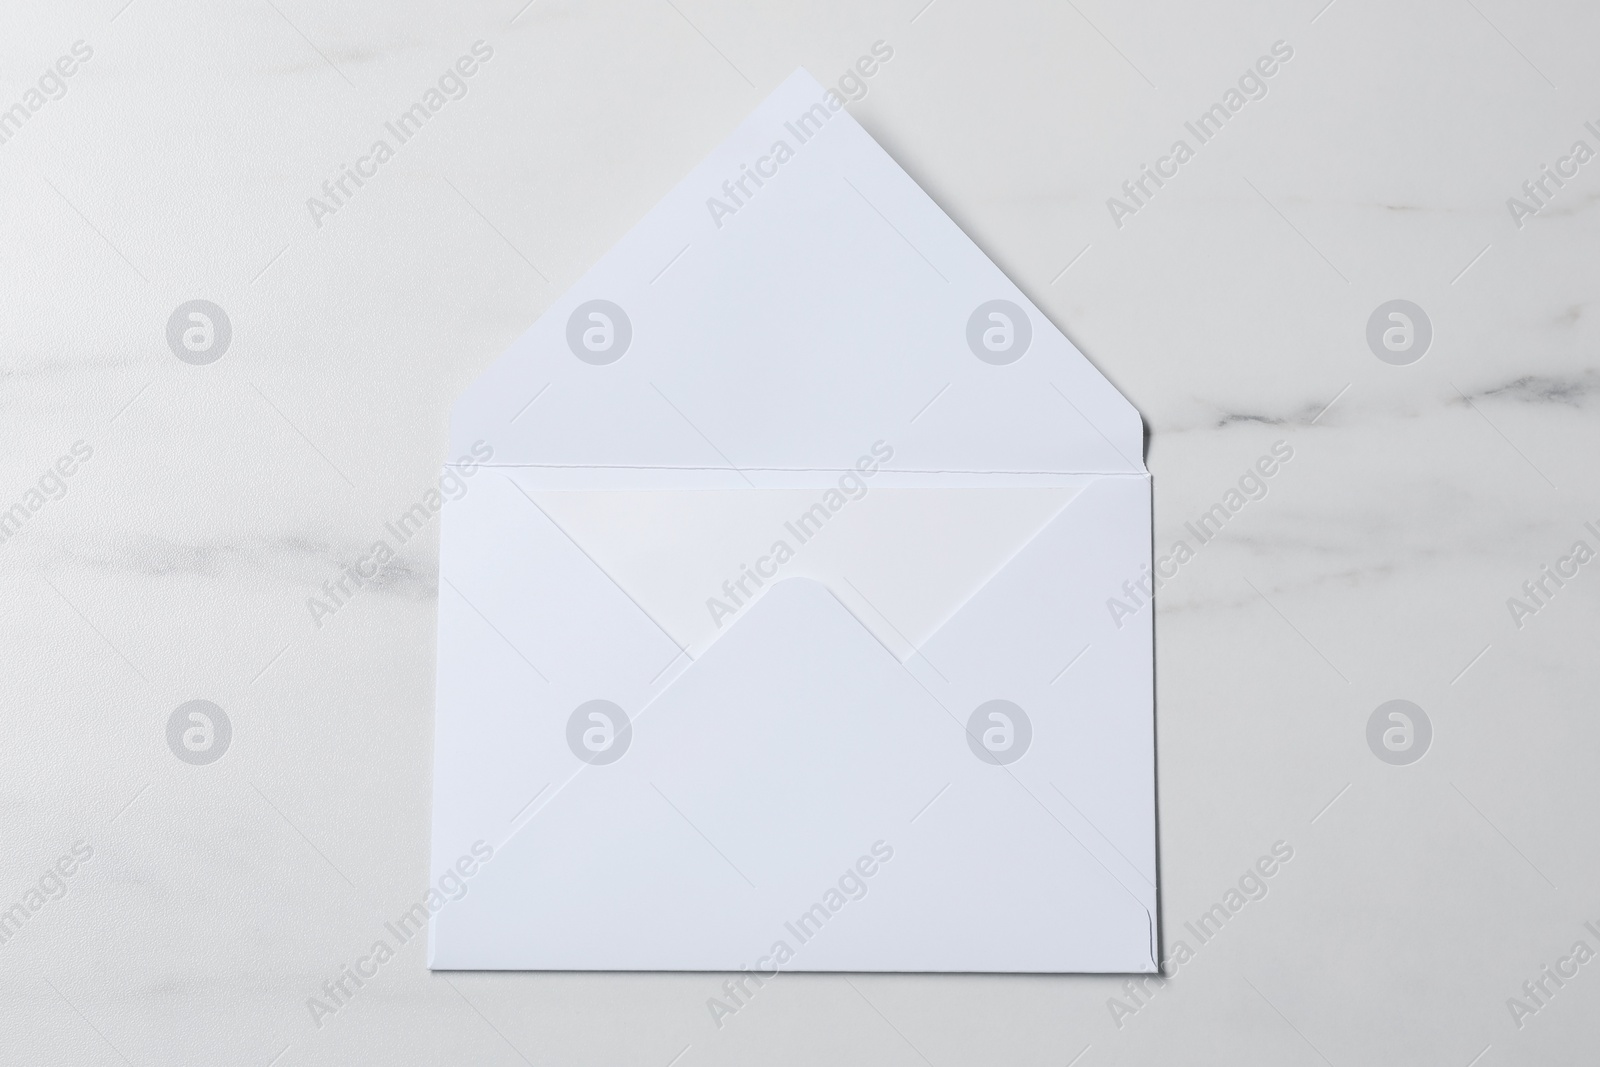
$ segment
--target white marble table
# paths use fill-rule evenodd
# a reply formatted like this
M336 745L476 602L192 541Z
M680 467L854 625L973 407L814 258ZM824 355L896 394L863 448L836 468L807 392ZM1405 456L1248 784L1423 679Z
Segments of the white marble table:
M1571 956L1576 941L1600 952L1596 690L1600 563L1573 559L1575 541L1600 551L1600 380L1595 319L1600 162L1578 162L1575 141L1600 151L1600 10L1573 0L1181 4L905 2L749 5L708 0L346 5L101 0L93 4L9 4L0 16L0 396L3 400L0 783L0 916L0 1061L22 1064L802 1063L1567 1064L1594 1057L1600 966ZM880 40L894 50L851 111L1145 413L1159 543L1199 546L1160 592L1157 620L1163 940L1191 950L1164 989L1089 977L784 976L717 1027L707 1009L721 975L430 974L414 940L315 1022L308 1007L426 888L438 525L423 528L376 579L315 620L307 604L434 483L453 396L774 86L800 64L830 82ZM1423 308L1434 336L1420 361L1387 363L1367 344L1368 317L1394 298ZM1396 766L1368 747L1368 718L1390 699L1413 701L1432 726L1425 758ZM202 766L174 756L168 719L189 700L213 701L232 727L224 758ZM1281 440L1293 458L1203 546L1185 530ZM232 336L193 336L189 363L168 347L167 320L195 298L223 308ZM446 81L437 112L403 141L387 128L481 40L471 77ZM1280 53L1218 133L1188 129L1278 42ZM1292 854L1249 900L1228 893L1277 842ZM1219 903L1230 917L1202 943L1187 927Z

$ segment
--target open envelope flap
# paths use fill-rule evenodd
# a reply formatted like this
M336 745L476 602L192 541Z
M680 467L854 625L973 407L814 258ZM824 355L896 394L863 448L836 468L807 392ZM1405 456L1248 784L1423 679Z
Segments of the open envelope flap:
M466 895L433 918L433 967L733 970L754 961L839 873L880 838L897 850L893 872L787 970L1153 971L1155 964L1153 765L1149 613L1114 626L1099 582L1125 571L1135 579L1149 554L1149 484L1146 478L1096 477L903 665L823 586L807 580L776 581L699 659L690 660L506 472L486 470L445 513L441 603L434 862L443 869L481 838L496 849ZM1004 762L979 755L996 720L978 711L1002 699L1022 758ZM588 763L581 731L605 726L626 735L618 760ZM598 699L610 709L604 722L582 714Z
M535 468L538 488L630 488L797 485L792 472L847 472L876 441L892 446L896 472L1143 473L1141 421L1131 405L955 225L814 79L798 70L466 390L452 411L452 456L482 442L492 449L491 464Z
M973 759L965 730L821 585L803 578L783 581L729 634L634 718L629 749L617 762L572 766L473 881L470 893L434 917L433 967L739 970L786 944L788 970L1153 971L1153 922L1149 905L1063 830L1054 814L1011 769ZM860 856L876 856L871 875L856 865Z

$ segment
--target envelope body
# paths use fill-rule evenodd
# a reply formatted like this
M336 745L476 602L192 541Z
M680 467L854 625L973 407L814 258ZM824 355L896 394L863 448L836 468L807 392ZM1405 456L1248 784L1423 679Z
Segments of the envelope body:
M1155 972L1157 965L1150 485L1138 413L818 83L798 71L532 326L456 403L446 473L462 490L443 510L432 862L442 890L430 895L430 966L445 969L1056 972Z

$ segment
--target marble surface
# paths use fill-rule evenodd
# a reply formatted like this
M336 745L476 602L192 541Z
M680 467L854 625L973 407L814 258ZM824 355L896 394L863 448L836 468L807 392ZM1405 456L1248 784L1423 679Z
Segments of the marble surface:
M1600 962L1576 963L1575 942L1600 950L1600 788L1594 775L1600 563L1561 565L1579 539L1600 550L1600 376L1595 319L1600 162L1576 162L1574 141L1600 150L1600 10L1573 0L1259 3L726 2L374 4L101 2L8 5L0 18L0 109L23 105L0 145L0 508L23 507L1 547L0 908L23 907L0 949L0 1061L22 1064L803 1063L1567 1064L1594 1057ZM717 1027L706 1008L720 975L429 974L420 943L405 944L332 1015L313 1021L306 1004L427 887L437 526L409 540L379 579L318 620L306 603L434 484L454 396L771 89L800 64L830 82L881 39L895 50L852 113L1140 408L1149 428L1158 546L1170 545L1281 440L1294 456L1161 590L1157 612L1163 950L1192 950L1163 989L1092 977L785 976ZM480 40L492 52L435 115L329 212L307 206ZM1394 366L1368 347L1368 317L1393 298L1421 306L1434 334L1420 361ZM1433 732L1422 760L1393 766L1368 747L1368 718L1394 698L1423 708ZM167 320L190 299L214 301L232 324L227 350L204 366L175 359ZM205 766L179 760L167 739L175 708L212 700L232 724L226 756ZM1187 128L1281 40L1293 52L1204 144ZM1294 853L1204 944L1186 932L1279 842ZM1181 138L1193 154L1134 205L1121 190ZM1531 603L1522 589L1548 566L1578 571Z

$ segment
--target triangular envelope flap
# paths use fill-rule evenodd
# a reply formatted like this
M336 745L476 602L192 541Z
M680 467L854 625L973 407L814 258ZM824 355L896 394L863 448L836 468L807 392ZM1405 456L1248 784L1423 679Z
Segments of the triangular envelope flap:
M613 764L580 766L495 855L464 898L436 916L433 967L738 970L786 939L797 955L785 970L1132 971L1150 967L1148 912L1005 771L972 757L964 732L820 584L792 579L781 583L732 632L634 717L629 750ZM785 925L808 911L875 842L893 853L853 904L831 907L808 938Z
M693 656L721 637L779 578L808 577L822 582L902 662L1056 514L1080 488L1099 479L1080 476L1076 485L1046 488L877 489L875 479L854 479L844 491L776 490L593 492L528 491L528 496L644 611ZM529 480L526 467L506 470L513 480Z
M897 470L951 472L1142 473L1142 426L1135 410L809 75L794 74L462 395L452 415L453 455L481 440L493 447L492 463L543 468L740 469L750 484L762 485L762 470L848 471L876 440L893 444Z

